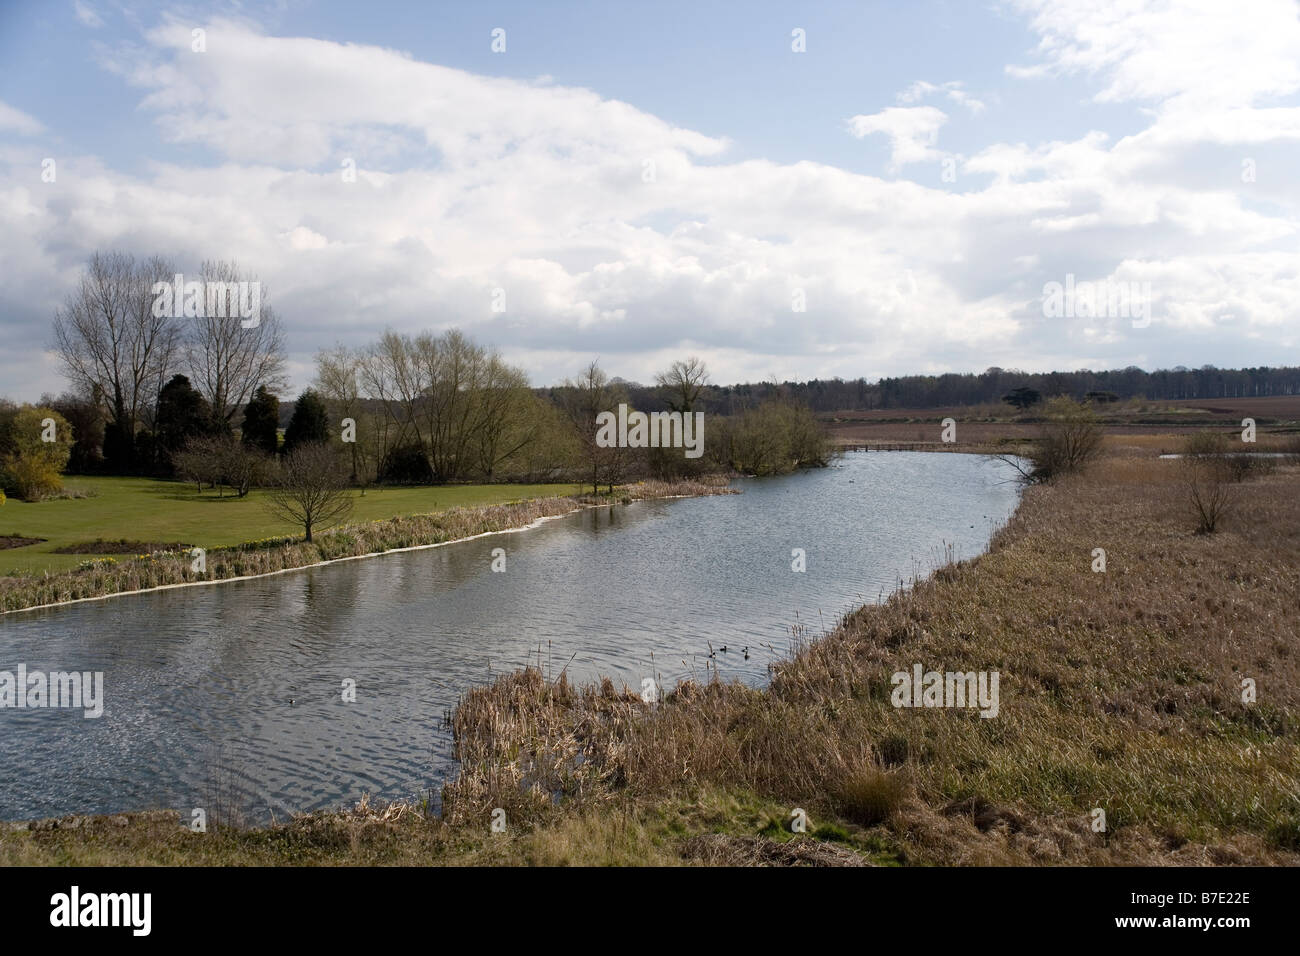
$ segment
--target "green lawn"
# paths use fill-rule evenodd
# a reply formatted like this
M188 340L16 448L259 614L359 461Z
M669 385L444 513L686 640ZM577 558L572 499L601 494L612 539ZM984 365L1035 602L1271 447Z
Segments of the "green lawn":
M191 546L211 548L271 537L302 533L302 529L272 517L263 501L264 492L254 491L242 499L209 490L198 495L193 484L138 478L71 477L65 480L66 489L94 491L96 497L28 503L10 499L0 508L0 534L48 539L35 545L0 550L0 573L72 568L95 554L51 554L56 547L102 539L184 543ZM489 505L527 498L573 494L581 489L571 484L493 484L403 488L369 489L363 497L356 491L349 523L444 510L452 507Z

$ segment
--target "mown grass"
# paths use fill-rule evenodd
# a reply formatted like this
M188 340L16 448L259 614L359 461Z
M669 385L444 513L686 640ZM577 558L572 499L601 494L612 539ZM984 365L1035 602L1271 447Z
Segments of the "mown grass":
M245 541L292 535L302 530L274 517L262 503L266 492L254 489L243 499L209 490L198 493L193 484L140 478L70 477L64 482L68 490L92 493L93 497L57 499L31 503L10 498L0 509L0 534L44 538L42 543L22 548L0 550L0 574L72 569L86 559L111 553L54 554L55 549L100 540L181 541L194 547L213 548L235 545ZM580 491L579 486L567 484L490 484L423 487L370 488L364 496L354 491L351 523L464 507L479 507L530 498L566 496Z

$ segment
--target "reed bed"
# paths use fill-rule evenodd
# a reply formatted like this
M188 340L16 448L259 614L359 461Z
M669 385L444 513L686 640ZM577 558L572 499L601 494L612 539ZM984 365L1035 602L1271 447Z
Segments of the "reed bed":
M1105 458L1084 475L1027 490L1017 513L981 558L948 566L877 606L863 607L780 666L766 692L726 683L684 684L655 707L624 688L574 688L529 669L470 692L452 718L462 773L444 791L445 818L453 824L481 821L496 806L538 828L602 806L667 804L703 789L755 793L850 824L903 860L931 863L1300 863L1300 663L1300 495L1300 469L1290 464L1241 484L1242 505L1219 534L1196 535L1176 462L1123 456ZM918 663L927 669L1000 672L1000 713L986 720L973 710L894 708L890 676ZM1242 678L1256 681L1258 700L1243 701ZM1092 570L1096 547L1108 553L1105 572ZM1094 828L1098 808L1105 813L1105 830Z

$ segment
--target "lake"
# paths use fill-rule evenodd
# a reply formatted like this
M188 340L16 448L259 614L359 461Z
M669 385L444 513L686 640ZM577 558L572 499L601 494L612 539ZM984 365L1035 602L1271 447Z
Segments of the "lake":
M978 556L1019 500L1011 466L963 453L849 453L831 467L777 478L737 480L741 495L641 502L587 510L520 531L440 547L339 563L258 579L128 596L0 617L0 669L103 671L104 715L87 720L79 709L0 709L0 820L158 808L234 810L248 823L372 798L399 799L433 793L457 771L444 718L465 689L530 662L582 682L606 675L639 691L646 677L669 689L682 677L736 679L760 686L801 629L811 638L834 626L844 611L879 598L949 560ZM344 681L355 681L356 702L343 701ZM497 548L505 549L505 571L491 570ZM801 548L806 571L791 570Z

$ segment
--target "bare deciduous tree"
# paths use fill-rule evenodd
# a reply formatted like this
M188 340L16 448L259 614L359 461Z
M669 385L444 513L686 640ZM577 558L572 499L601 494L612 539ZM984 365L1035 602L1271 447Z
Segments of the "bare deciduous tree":
M1234 503L1233 484L1242 480L1240 463L1252 460L1240 455L1233 455L1226 434L1212 432L1199 432L1189 436L1184 445L1182 463L1183 481L1190 507L1197 522L1197 533L1213 534Z
M1062 476L1082 471L1099 455L1103 439L1103 433L1094 409L1089 405L1061 396L1048 401L1045 411L1047 420L1037 441L1027 452L1024 459L1010 454L999 454L991 457L1009 464L1016 469L1021 480L1027 483L1051 482Z
M335 421L341 424L350 419L359 430L362 411L359 375L360 369L360 358L354 351L340 345L332 349L323 349L317 353L317 373L315 388L328 405ZM351 481L365 483L361 478L364 467L363 457L368 445L358 440L348 442L351 467Z
M171 315L154 315L154 283L172 281L173 267L157 257L137 263L131 255L118 252L93 254L76 288L56 314L53 326L56 350L75 389L102 406L110 423L125 442L133 442L136 427L156 400L163 383L174 372L181 346L181 326Z
M352 499L347 488L345 469L333 449L323 442L299 446L287 455L281 464L280 476L267 498L268 508L277 516L303 526L307 542L312 542L314 530L340 520L348 515L352 508Z
M216 438L212 436L202 436L189 439L182 448L172 454L172 462L177 476L189 481L195 481L197 491L201 493L205 482L211 487L217 487L221 477L221 470Z
M1201 534L1213 534L1232 506L1234 498L1230 465L1226 460L1210 460L1187 458L1184 462L1184 481L1190 506L1197 523L1197 532Z
M443 481L468 476L478 467L490 477L498 462L526 447L533 437L521 421L526 405L527 378L524 372L505 363L494 351L477 345L455 329L424 343L422 358L427 365L428 390L421 407L426 417L426 430L430 438L430 459L434 475Z
M523 452L537 442L539 417L536 397L529 392L526 373L508 365L493 353L488 357L478 398L479 408L476 440L479 469L487 479L493 478L499 465Z
M625 390L611 383L607 375L594 359L576 380L566 380L560 396L561 405L577 438L594 493L598 493L600 483L604 482L612 489L613 484L620 480L627 464L627 449L615 447L602 447L597 441L599 429L596 419L601 412L615 412L618 404L627 400Z
M269 456L254 447L245 444L232 435L220 437L219 456L219 468L223 481L241 498L246 496L252 487L268 483L275 470L275 463Z
M239 497L245 497L252 487L267 483L274 472L274 462L265 454L230 435L210 435L190 439L181 450L173 454L173 464L179 477L194 481L200 493L204 482L217 489L220 498L223 486L228 487Z
M419 407L423 414L429 439L430 463L436 480L445 481L455 478L469 459L474 427L475 399L484 360L484 352L456 329L436 338L423 336L416 342L420 346L419 361L428 384Z
M450 481L480 473L490 477L502 462L520 452L535 440L536 432L529 424L529 413L535 408L524 371L506 364L495 351L478 345L456 329L437 336L426 333L413 337L389 331L361 354L321 353L319 379L331 396L342 400L349 392L351 376L358 395L376 404L382 420L380 446L384 453L405 445L419 450L436 481Z
M655 375L656 384L667 392L667 400L671 410L685 413L694 411L703 389L708 385L709 374L706 364L695 356L683 361L677 360L665 371Z
M228 426L241 411L258 385L262 385L273 392L286 388L284 343L279 318L265 302L265 289L260 294L260 308L256 323L248 325L234 308L225 310L236 314L223 316L207 314L184 320L192 325L186 352L191 380L210 405L217 423ZM201 271L202 282L228 284L251 280L243 276L234 262L204 262Z
M359 354L357 371L360 386L365 396L378 402L381 410L381 425L383 454L413 439L423 448L425 443L416 418L416 404L429 385L422 377L416 355L418 350L417 341L389 330L375 343Z

